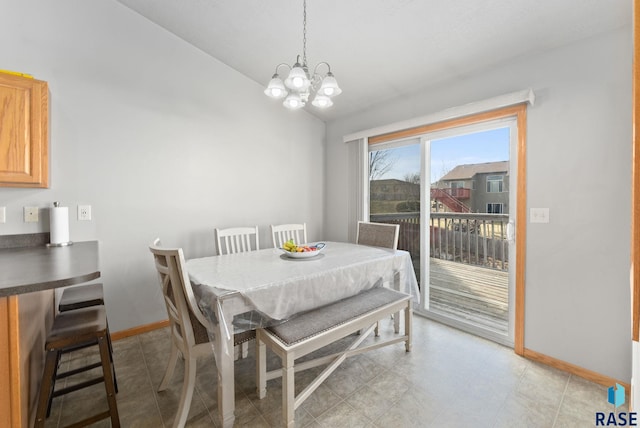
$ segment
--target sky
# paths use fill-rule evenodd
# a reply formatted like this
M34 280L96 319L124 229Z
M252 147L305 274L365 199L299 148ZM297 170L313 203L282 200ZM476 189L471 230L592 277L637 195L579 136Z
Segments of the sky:
M492 130L431 141L431 182L433 183L457 165L480 163L509 160L509 128L501 128ZM385 179L393 178L403 180L407 174L420 172L420 143L397 148L387 149L392 152L393 164L392 168L380 178Z

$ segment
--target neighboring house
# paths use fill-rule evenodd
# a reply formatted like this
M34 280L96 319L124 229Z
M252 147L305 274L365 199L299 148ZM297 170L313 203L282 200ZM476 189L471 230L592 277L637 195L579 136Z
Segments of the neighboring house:
M440 179L432 188L432 199L439 202L438 207L444 207L447 211L486 213L508 213L509 177L509 161L504 161L486 163L458 165Z

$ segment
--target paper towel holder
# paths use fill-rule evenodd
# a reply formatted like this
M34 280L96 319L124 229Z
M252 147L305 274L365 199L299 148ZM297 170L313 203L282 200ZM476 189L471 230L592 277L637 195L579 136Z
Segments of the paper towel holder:
M47 243L46 246L49 247L60 247L69 246L73 244L72 240L67 242L59 243Z
M49 247L62 247L71 245L74 243L71 241L66 241L68 242L54 243L47 243L46 246ZM53 202L53 205L55 208L60 207L60 202Z

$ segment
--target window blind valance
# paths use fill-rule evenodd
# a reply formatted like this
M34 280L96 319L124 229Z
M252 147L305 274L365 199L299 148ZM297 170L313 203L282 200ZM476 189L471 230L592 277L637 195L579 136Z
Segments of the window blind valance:
M527 89L514 92L475 102L447 109L420 117L398 122L345 135L342 142L348 143L364 139L372 140L374 138L401 131L411 132L411 130L416 129L416 133L420 133L419 128L434 124L441 122L453 120L467 116L477 114L524 103L534 105L535 97L534 93L532 89Z

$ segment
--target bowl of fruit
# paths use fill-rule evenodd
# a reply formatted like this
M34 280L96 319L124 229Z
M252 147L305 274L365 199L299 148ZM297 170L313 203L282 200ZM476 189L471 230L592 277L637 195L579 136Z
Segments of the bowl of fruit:
M308 258L318 256L326 245L324 243L308 244L298 245L291 239L284 243L283 247L281 248L286 256L290 258Z

